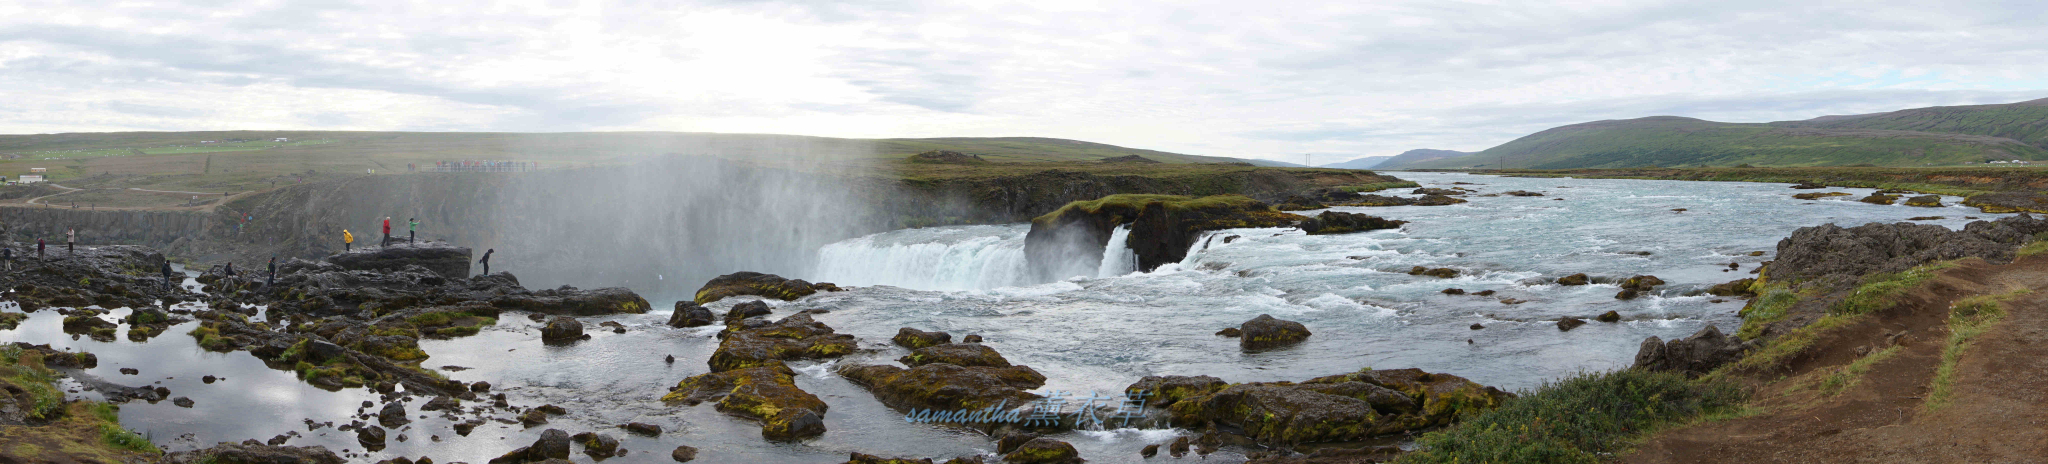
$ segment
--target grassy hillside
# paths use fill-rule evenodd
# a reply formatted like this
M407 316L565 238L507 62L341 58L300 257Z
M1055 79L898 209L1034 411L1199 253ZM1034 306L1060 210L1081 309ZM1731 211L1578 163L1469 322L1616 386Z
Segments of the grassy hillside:
M834 163L875 164L930 150L960 151L1004 163L1086 163L1109 157L1137 155L1168 164L1235 162L1243 160L1180 154L1061 139L1024 138L852 139L782 135L648 132L570 133L444 133L301 131L214 131L210 132L155 132L0 135L0 174L12 179L35 168L46 168L51 179L71 186L208 192L256 190L324 176L403 172L408 164L431 165L436 162L474 159L536 161L543 169L620 163L643 157L673 154L716 156L764 162L796 160L809 167L822 169Z
M1690 118L1663 116L1627 120L1590 122L1548 129L1469 156L1414 163L1401 168L1484 168L1549 169L1760 165L1764 166L1816 166L1869 164L1898 167L1961 165L1965 163L2015 159L2030 160L2048 159L2048 150L2007 138L1968 134L1849 128L1792 127L1769 124L1721 123Z
M2006 104L1919 108L1886 113L1845 116L1828 116L1810 120L1772 123L1781 127L1805 127L1839 129L1879 129L1979 135L2007 138L2048 150L2048 98L2024 102Z
M1472 153L1449 150L1427 149L1414 149L1402 153L1379 163L1375 169L1406 169L1429 161L1467 156Z

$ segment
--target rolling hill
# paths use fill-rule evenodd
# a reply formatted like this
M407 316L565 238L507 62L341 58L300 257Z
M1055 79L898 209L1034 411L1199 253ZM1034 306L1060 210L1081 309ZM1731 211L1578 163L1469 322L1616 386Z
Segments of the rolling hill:
M1470 155L1473 153L1449 150L1427 149L1415 149L1404 152L1378 164L1375 168L1385 170L1404 169L1417 164L1435 160L1461 157Z
M1381 164L1385 161L1394 158L1391 156L1374 156L1354 159L1342 162L1322 165L1317 167L1329 168L1348 169L1372 169Z
M1997 160L2048 160L2048 109L2048 99L2011 104L1924 108L1866 115L1822 117L1804 121L1765 123L1727 123L1671 116L1588 122L1549 129L1467 156L1408 163L1397 168L1487 168L1542 169L1714 166L1837 166L1867 164L1898 167L1962 165ZM1382 169L1393 169L1391 162L1382 164Z

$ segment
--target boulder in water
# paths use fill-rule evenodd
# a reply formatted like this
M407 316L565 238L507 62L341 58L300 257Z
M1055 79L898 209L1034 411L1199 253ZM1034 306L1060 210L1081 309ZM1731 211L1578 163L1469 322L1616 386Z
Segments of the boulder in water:
M714 316L711 311L691 301L678 301L671 316L667 322L669 326L679 328L697 327L711 325L714 321Z
M1027 366L1016 365L1007 367L968 367L944 363L930 363L908 369L887 365L856 365L842 364L836 371L847 379L868 388L883 404L902 411L925 409L937 411L975 410L996 407L1006 410L1027 405L1040 397L1027 391L1044 386L1045 377Z
M754 295L788 301L795 300L822 291L836 290L836 287L826 287L814 284L798 279L786 279L776 275L753 272L739 272L720 276L709 281L695 294L694 301L699 304L707 304L727 297L745 295Z
M1390 220L1370 215L1330 211L1325 211L1315 217L1302 222L1299 227L1310 235L1324 235L1359 232L1386 229L1398 229L1407 221Z
M1277 319L1265 314L1263 314L1240 325L1240 347L1245 350L1259 350L1290 345L1301 342L1312 334L1305 326L1297 322Z
M1943 206L1938 195L1925 195L1907 198L1903 204L1907 206L1924 207L1939 207Z
M1881 205L1890 205L1900 197L1896 195L1888 195L1881 193L1875 193L1858 200L1862 202Z
M556 316L548 321L541 331L543 341L549 343L564 343L576 341L586 336L583 325L573 318L564 316Z
M896 344L914 350L936 345L951 343L951 335L945 332L935 331L923 331L907 327L899 328L899 333L891 339Z
M1557 321L1556 325L1560 331L1568 331L1584 325L1587 323L1582 319L1570 317L1565 317Z
M1011 365L1005 358L992 348L979 344L960 343L936 345L918 349L898 360L907 366L914 367L935 363L945 363L968 367L1010 367Z
M761 421L764 435L786 438L818 434L824 431L822 422L812 422L828 410L828 405L816 396L802 390L795 385L795 372L778 360L768 365L716 372L690 377L678 383L662 400L692 406L708 401L716 401L717 410Z
M1175 425L1190 426L1213 424L1243 430L1244 435L1262 444L1275 445L1354 441L1367 437L1417 430L1447 424L1458 416L1496 407L1512 395L1452 375L1427 373L1416 369L1365 370L1348 374L1321 377L1301 382L1259 382L1219 386L1220 381L1195 383L1196 388L1179 390L1190 394L1160 396ZM1149 377L1128 389L1154 388L1163 391L1175 391L1148 384ZM1187 445L1178 441L1169 448L1174 454L1185 454Z
M457 246L442 242L423 242L385 247L362 247L350 252L328 256L327 261L345 270L393 271L416 265L448 279L464 279L469 277L472 253L470 248Z
M163 457L163 462L174 464L219 463L291 463L314 464L342 464L346 462L343 458L322 446L311 446L297 447L223 442L209 448L169 453Z
M1588 275L1583 273L1579 273L1559 278L1556 284L1563 286L1578 286L1587 285L1591 282Z
M807 313L799 313L778 321L728 332L709 360L711 371L716 372L770 365L781 365L784 360L833 358L852 353L858 343L852 335L838 334L830 327L816 321Z
M1065 442L1048 438L1036 438L1021 445L1016 449L1004 455L1003 459L1006 463L1021 464L1077 464L1083 462L1077 451L1072 445Z

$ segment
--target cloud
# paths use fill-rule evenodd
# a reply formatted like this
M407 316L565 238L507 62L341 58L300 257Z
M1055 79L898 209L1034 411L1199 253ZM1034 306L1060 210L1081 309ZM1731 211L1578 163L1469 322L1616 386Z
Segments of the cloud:
M1478 150L1550 127L1592 120L1677 115L1732 122L1760 122L1939 105L1994 103L2048 97L2048 11L2026 2L1951 2L1936 6L1767 2L1592 1L1563 4L1492 4L1430 1L1227 3L1041 1L1024 3L973 3L897 0L816 3L791 1L601 2L507 1L463 5L348 2L99 2L30 0L0 7L0 132L294 128L310 129L519 131L658 130L781 133L846 137L1044 136L1209 155L1294 159L1301 153L1391 155L1415 148Z

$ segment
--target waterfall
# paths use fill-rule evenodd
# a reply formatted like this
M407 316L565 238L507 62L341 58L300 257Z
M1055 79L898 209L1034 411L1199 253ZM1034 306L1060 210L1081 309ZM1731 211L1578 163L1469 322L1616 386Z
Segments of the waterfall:
M1131 232L1127 226L1118 226L1105 246L1103 256L1098 269L1096 277L1101 278L1122 276L1137 271L1137 254L1129 248L1127 242Z
M957 228L911 229L880 233L828 244L819 250L818 260L809 280L856 286L886 285L923 290L956 291L1027 285L1023 235L1025 229L1012 226L973 226Z

